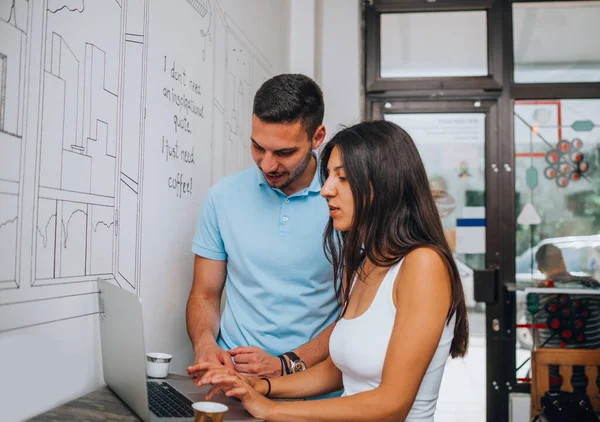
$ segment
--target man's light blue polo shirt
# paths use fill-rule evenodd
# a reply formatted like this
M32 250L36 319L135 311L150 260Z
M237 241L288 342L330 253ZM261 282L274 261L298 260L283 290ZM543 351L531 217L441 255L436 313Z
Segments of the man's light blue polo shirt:
M194 237L192 250L195 254L210 259L227 261L226 304L221 317L220 331L217 341L220 347L226 350L241 346L258 346L272 355L278 355L307 343L335 320L338 314L338 306L334 291L333 270L323 251L323 233L328 220L328 207L325 199L320 196L321 187L317 170L310 186L288 197L282 191L270 187L259 169L255 167L227 176L212 187L205 199Z

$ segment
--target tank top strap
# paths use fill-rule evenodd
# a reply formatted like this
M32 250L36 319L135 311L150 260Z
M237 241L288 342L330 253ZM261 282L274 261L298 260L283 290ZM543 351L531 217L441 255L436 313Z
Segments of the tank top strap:
M402 258L399 262L391 266L384 277L380 286L378 290L389 290L393 288L394 282L396 278L404 258ZM354 276L352 285L350 288L350 292L351 294L356 284L357 278L358 278L358 274Z
M403 257L401 260L392 266L391 266L386 275L382 283L386 286L385 288L389 290L389 289L393 289L394 283L396 279L404 259Z
M375 303L375 307L381 311L383 311L383 309L387 309L387 305L383 306L385 304L390 304L392 309L395 311L393 300L394 283L397 277L400 268L403 261L403 259L397 263L391 266L384 277L376 295L371 306L372 308Z

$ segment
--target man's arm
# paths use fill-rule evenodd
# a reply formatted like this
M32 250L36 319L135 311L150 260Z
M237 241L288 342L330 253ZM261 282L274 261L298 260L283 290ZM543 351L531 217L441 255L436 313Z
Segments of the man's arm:
M226 276L226 261L212 260L196 255L194 263L194 280L187 304L186 318L188 333L193 345L195 357L195 363L204 362L216 362L233 367L230 357L227 352L217 347L216 338L219 332L220 312L220 303Z
M272 377L281 375L281 362L279 358L268 354L257 347L239 347L228 352L234 357L236 370L241 373L246 375L260 377L264 376L268 377ZM335 323L332 323L311 341L293 350L305 363L307 367L311 367L325 360L329 355L329 339ZM290 366L289 358L285 357L288 367Z
M335 325L335 322L326 327L323 331L310 341L294 350L293 351L299 358L303 360L307 367L311 367L325 360L329 355L329 339ZM289 359L286 358L289 366Z

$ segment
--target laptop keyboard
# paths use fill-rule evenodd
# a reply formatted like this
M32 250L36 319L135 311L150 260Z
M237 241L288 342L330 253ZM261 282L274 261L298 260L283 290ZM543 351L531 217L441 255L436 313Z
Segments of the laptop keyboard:
M156 415L160 417L193 417L192 402L171 386L165 382L160 383L154 382L147 382L149 402L150 410Z

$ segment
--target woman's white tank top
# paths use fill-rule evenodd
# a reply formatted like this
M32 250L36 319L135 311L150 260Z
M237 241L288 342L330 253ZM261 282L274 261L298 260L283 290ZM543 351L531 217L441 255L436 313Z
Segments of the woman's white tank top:
M396 310L393 300L394 283L402 262L402 260L388 270L370 306L361 316L348 320L343 318L338 321L330 337L329 349L332 360L343 376L344 391L343 397L378 388L381 381L383 366L396 314ZM450 348L454 333L455 315L445 327L436 351L422 381L413 405L405 421L433 421L439 391L445 364L449 356ZM402 377L403 373L396 376Z

